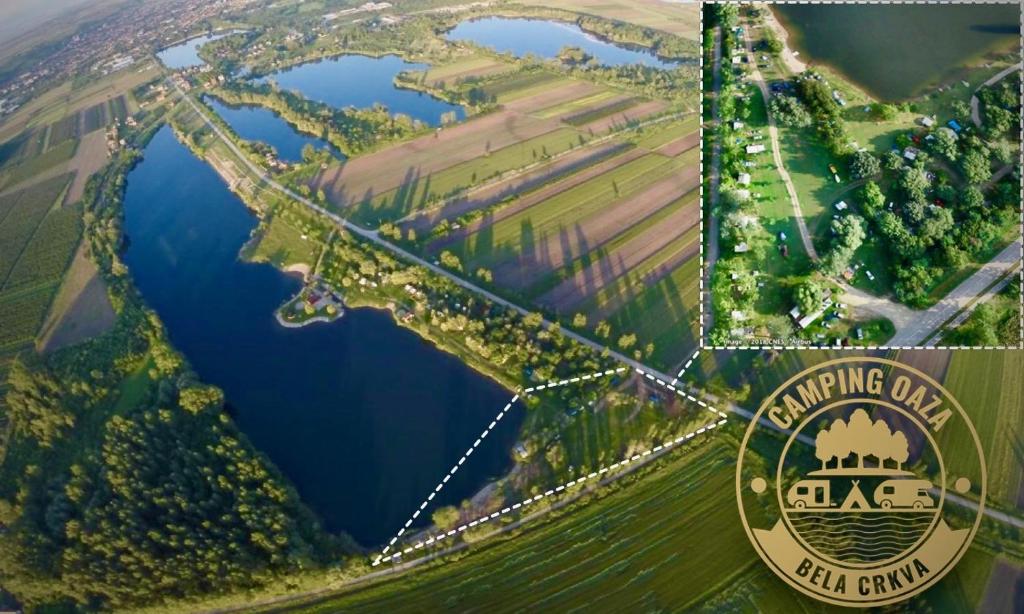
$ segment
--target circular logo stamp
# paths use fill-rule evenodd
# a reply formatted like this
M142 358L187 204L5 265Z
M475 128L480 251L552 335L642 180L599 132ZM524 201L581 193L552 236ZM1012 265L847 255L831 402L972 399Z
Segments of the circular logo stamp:
M928 588L945 575L965 553L980 523L986 498L986 473L983 453L975 430L960 404L936 380L909 366L883 358L855 357L829 361L799 373L773 392L761 405L744 436L737 465L736 485L740 516L752 544L765 563L786 582L807 595L832 604L855 607L879 606L901 601Z

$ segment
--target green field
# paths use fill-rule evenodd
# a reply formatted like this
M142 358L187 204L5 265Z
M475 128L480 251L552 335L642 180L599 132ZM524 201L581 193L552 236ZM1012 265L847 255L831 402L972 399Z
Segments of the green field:
M41 154L24 160L18 163L7 166L0 166L0 189L16 185L68 161L74 156L78 143L77 139L71 138Z
M557 83L566 83L565 79L553 73L544 71L534 71L518 73L482 87L489 96L494 96L499 104L503 104L542 92L555 87Z
M527 530L522 535L501 541L492 537L481 551L463 559L419 571L311 607L310 611L383 611L472 610L492 608L496 594L507 604L533 611L596 607L609 611L657 610L659 604L680 608L703 601L756 562L736 514L732 493L734 448L715 441L695 441L693 452L675 454L664 469L584 506L568 516ZM700 557L700 565L691 564L706 547L709 536L714 536L716 556ZM679 570L686 569L685 581L680 581ZM681 499L690 502L684 507L678 506Z
M985 451L991 499L1013 508L1017 506L1023 493L1020 489L1024 459L1024 384L1020 375L1024 372L1024 353L1013 351L974 351L967 353L953 351L945 382L946 387L961 403L973 422ZM940 445L949 446L950 454L973 452L967 447L973 445L968 441L956 440L952 441L940 441Z
M638 146L651 150L655 149L671 141L697 131L699 127L699 117L695 114L678 121L658 123L640 130L638 138L636 142Z
M693 190L687 194L627 228L613 238L589 253L583 254L562 268L541 276L523 291L523 295L532 300L537 298L554 287L560 282L575 275L603 258L614 258L616 251L628 242L641 236L665 218L678 210L697 206L698 190ZM682 232L688 229L677 229ZM634 272L635 268L629 272Z
M312 267L316 264L321 244L280 217L281 213L272 216L261 227L259 238L246 246L244 255L247 259L257 262L268 262L279 268L283 268L296 264L304 264Z

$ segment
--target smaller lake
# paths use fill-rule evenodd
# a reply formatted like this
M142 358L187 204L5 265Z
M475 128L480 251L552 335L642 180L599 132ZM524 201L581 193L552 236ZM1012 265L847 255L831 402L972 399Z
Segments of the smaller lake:
M603 40L585 32L576 25L545 20L491 17L463 22L447 33L446 38L451 41L470 41L479 45L492 48L501 53L511 52L518 57L530 54L549 59L555 58L560 50L566 46L579 47L603 65L614 66L636 64L664 69L676 68L676 64L662 60L648 51L623 47Z
M337 159L343 159L344 155L328 143L318 138L306 135L293 128L289 123L273 111L259 106L247 105L238 106L228 105L215 98L207 96L203 100L242 138L249 141L258 141L272 146L277 152L279 158L284 161L293 162L302 160L302 150L307 143L317 149L328 149Z
M282 89L298 91L306 98L322 102L336 108L352 107L369 108L378 103L387 107L392 114L404 114L433 126L440 125L443 113L454 112L458 120L465 119L465 111L461 106L448 103L421 92L396 87L394 81L396 74L405 71L427 70L428 65L408 62L395 55L388 55L377 58L359 55L345 55L340 57L306 63L269 75L263 79L274 80Z
M832 66L879 99L895 102L913 97L944 79L951 78L955 70L990 51L1016 49L1019 43L1020 6L1016 4L977 4L916 5L901 4L855 5L777 5L772 8L790 35L790 43L811 61Z
M198 51L201 46L207 43L229 35L236 31L226 31L192 38L173 46L165 48L157 53L159 60L168 68L175 70L204 65L203 60L198 56Z

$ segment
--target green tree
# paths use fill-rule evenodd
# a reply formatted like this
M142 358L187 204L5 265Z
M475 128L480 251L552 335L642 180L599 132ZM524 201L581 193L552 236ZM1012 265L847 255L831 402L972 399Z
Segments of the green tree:
M439 257L440 263L446 268L458 271L462 271L462 265L460 259L454 254L447 250L443 250Z
M46 449L52 446L75 424L75 417L64 407L62 387L52 375L41 367L37 372L30 371L21 360L15 360L11 365L7 383L8 388L5 398L7 412L15 433L32 440Z
M807 280L797 286L794 292L794 299L802 314L808 314L813 313L821 308L824 298L824 288L818 283L812 280Z
M860 190L859 195L861 206L864 212L871 218L877 217L885 207L885 196L878 184L872 181L868 181Z
M991 176L991 169L989 160L987 155L980 150L971 148L963 156L961 162L961 167L965 178L970 184L979 185L987 181Z
M903 165L903 157L897 152L891 150L882 155L882 163L885 169L892 171L900 169Z
M865 150L856 151L851 157L850 162L850 167L851 175L856 179L862 179L875 176L881 171L881 165L877 157Z
M937 154L944 157L949 160L954 162L959 158L958 141L955 132L948 128L943 127L937 130L933 134L934 138L930 142L930 149Z
M200 412L208 408L219 408L223 405L224 399L223 392L218 388L214 386L205 386L199 385L180 389L179 395L179 405L188 412L195 414Z
M837 276L843 273L849 267L854 254L862 244L866 236L865 223L862 217L855 215L848 215L832 221L831 227L833 235L832 247L824 259L822 266L823 271L826 275Z
M460 518L460 513L458 509L453 506L442 506L433 511L431 517L434 524L440 531L447 531L453 528L457 525Z

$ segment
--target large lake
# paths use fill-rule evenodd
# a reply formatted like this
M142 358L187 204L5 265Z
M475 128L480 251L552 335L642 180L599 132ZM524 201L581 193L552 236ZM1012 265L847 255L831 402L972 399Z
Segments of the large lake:
M610 43L585 32L576 25L553 21L517 18L491 17L462 22L447 33L446 37L452 41L470 41L479 45L492 48L501 53L509 52L518 57L530 54L549 59L554 58L564 46L574 46L582 49L602 64L612 66L638 64L666 69L675 68L676 64L662 60L646 50L632 49Z
M301 160L303 147L308 144L317 149L327 149L338 159L344 158L343 154L323 140L301 133L276 113L266 108L252 105L228 105L213 97L205 97L204 101L242 138L251 141L259 141L274 147L280 159L292 162Z
M878 98L891 101L903 100L918 95L925 89L952 75L954 70L990 51L998 49L1016 49L1019 44L1020 6L1015 4L907 5L848 5L830 4L821 6L785 4L772 7L791 35L790 42L812 61L831 65Z
M440 125L442 115L453 112L458 120L465 119L465 110L461 106L448 103L421 92L395 87L394 77L400 72L426 70L428 65L408 62L395 55L387 55L377 58L360 55L345 55L339 57L306 63L271 74L266 77L275 81L282 89L299 91L306 98L319 101L337 108L349 107L368 108L379 103L387 107L391 112L404 114L433 126Z
M382 544L400 527L511 397L511 393L394 323L388 313L366 309L350 310L334 324L287 330L277 324L272 311L301 287L299 280L268 265L240 262L236 255L258 221L207 165L195 157L163 127L145 149L145 158L129 175L125 201L125 228L130 243L124 258L145 300L164 320L172 343L183 352L203 380L221 387L241 429L294 483L305 502L318 513L330 531L346 531L364 545ZM522 409L511 412L486 439L435 500L439 504L457 503L512 466L509 451L516 438Z

